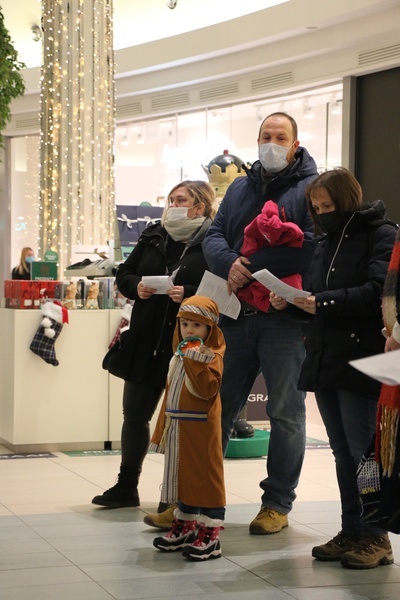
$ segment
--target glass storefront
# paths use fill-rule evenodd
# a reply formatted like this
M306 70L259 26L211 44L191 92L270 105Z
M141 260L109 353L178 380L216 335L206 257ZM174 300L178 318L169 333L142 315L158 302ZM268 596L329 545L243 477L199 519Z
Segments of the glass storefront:
M284 111L294 117L298 124L300 144L306 147L316 161L320 173L341 164L342 127L342 83L324 87L256 101L199 110L148 121L118 124L116 129L115 158L116 205L133 205L148 202L154 205L163 205L165 196L174 185L184 179L208 179L203 168L211 159L227 150L236 155L245 163L251 163L257 160L257 144L258 130L262 120L269 114L276 111ZM39 187L39 135L13 138L10 143L11 235L11 266L18 264L22 246L31 246L36 252L39 226L38 211Z
M257 160L257 144L258 130L262 120L269 114L276 111L288 112L298 123L300 144L306 147L316 161L320 172L341 165L342 121L342 85L338 84L316 90L287 95L274 98L203 110L145 122L119 125L116 132L116 204L138 204L146 200L155 205L178 182L185 179L208 179L201 165L207 165L211 159L227 150L236 155L245 163L251 163Z

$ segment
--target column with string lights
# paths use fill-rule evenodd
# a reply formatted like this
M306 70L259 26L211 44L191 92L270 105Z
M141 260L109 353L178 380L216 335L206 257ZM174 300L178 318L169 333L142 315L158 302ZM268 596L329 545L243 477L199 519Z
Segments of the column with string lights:
M41 132L39 228L39 254L51 249L58 252L61 278L65 267L70 263L72 246L81 244L98 246L107 243L114 230L114 134L115 130L113 24L112 0L42 0L43 52L41 84Z

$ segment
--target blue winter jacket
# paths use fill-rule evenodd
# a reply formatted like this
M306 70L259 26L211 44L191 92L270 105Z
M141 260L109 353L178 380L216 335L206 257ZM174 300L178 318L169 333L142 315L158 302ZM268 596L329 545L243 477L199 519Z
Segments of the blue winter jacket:
M313 227L304 193L306 186L318 175L315 161L310 156L305 148L299 147L295 156L295 161L288 171L271 179L265 188L261 176L261 163L257 160L250 170L245 168L247 175L234 180L229 187L203 243L203 251L210 270L222 278L227 279L231 265L240 255L239 249L242 245L244 228L261 210L266 201L273 200L278 204L280 218L297 224L305 234L304 242L302 248L296 248L285 246L266 247L249 257L251 264L248 268L252 273L265 267L279 278L296 273L303 273L308 267L315 247L314 242Z

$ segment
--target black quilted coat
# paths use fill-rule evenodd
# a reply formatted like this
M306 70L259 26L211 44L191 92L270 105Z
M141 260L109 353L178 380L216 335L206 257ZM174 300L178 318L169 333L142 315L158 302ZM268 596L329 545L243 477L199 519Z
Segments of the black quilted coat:
M311 265L308 279L303 286L315 295L317 310L307 329L305 341L307 355L300 376L299 389L313 391L323 388L347 389L370 392L379 391L380 384L349 365L347 361L383 352L384 346L381 300L383 286L396 234L396 228L393 223L386 221L384 202L377 200L363 210L347 214L342 228L334 234L324 236L317 246Z

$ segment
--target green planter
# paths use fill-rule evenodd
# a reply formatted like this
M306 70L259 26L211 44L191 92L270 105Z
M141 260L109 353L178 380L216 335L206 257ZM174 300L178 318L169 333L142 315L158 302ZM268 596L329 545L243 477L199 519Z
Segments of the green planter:
M270 432L263 430L255 429L255 435L251 438L231 438L229 442L226 454L226 458L252 458L266 456L268 452Z

